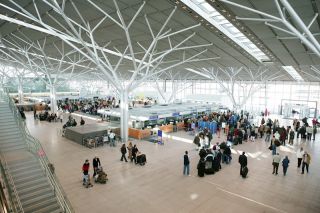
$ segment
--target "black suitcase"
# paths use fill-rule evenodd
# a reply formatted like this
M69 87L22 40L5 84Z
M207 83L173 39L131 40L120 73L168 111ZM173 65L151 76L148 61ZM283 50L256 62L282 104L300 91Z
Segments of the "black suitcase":
M241 175L243 178L246 178L248 173L248 169L246 165L245 167L242 168Z
M144 154L140 154L142 155L137 156L137 163L141 165L145 165L146 161L146 155Z

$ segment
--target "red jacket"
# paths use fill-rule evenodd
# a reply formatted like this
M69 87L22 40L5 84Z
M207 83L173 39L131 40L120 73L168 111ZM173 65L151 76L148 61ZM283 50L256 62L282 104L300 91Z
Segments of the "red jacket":
M84 163L82 169L84 174L87 175L89 171L89 165L91 164L87 163Z

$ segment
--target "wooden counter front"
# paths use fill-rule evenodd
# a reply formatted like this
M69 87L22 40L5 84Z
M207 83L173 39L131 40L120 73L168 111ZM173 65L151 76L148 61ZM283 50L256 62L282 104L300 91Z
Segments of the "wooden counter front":
M184 128L184 122L178 122L177 125L177 129L179 130L183 130Z
M143 130L139 129L129 128L129 137L135 138L136 139L140 139L138 140L149 137L151 136L151 132L150 129L147 129Z
M159 129L163 131L164 133L168 133L173 132L173 125L171 124L167 124L169 125L164 125L159 127Z

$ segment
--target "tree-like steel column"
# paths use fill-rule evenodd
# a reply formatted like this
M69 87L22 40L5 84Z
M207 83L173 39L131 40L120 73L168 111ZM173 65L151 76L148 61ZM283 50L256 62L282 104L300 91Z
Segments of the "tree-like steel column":
M122 128L127 129L128 115L127 111L128 107L128 97L125 98L131 91L154 76L188 62L203 60L208 60L197 58L207 51L201 50L187 58L185 51L190 49L196 50L213 44L204 44L188 46L188 44L195 34L189 31L201 25L197 24L174 31L167 26L177 8L175 7L167 17L161 28L154 31L146 14L144 17L145 23L149 31L149 41L143 43L134 40L130 33L130 29L143 9L145 2L142 4L132 18L125 19L119 8L117 1L113 1L116 12L116 18L109 14L92 0L87 0L88 5L99 14L102 18L91 23L86 21L82 14L85 11L80 11L75 3L71 0L69 2L63 1L61 5L55 0L44 0L40 2L52 9L50 13L47 13L46 21L50 20L47 24L40 14L40 9L44 7L38 7L39 2L34 1L33 5L36 12L32 14L14 0L9 0L18 10L6 5L7 10L16 13L38 25L32 25L20 20L12 19L2 16L0 18L29 28L35 30L49 34L59 38L66 44L80 54L94 65L101 73L105 75L104 79L113 86L120 96L121 103L121 120ZM116 46L113 51L106 48L110 42L101 46L101 42L97 42L96 36L96 30L106 22L112 22L123 32L125 39L123 43L127 46L118 50ZM65 7L68 2L68 6L74 9L73 16L66 14ZM126 142L128 137L127 132L129 131L125 130L121 132L122 141ZM130 60L130 68L123 69L121 65ZM108 54L119 57L118 61L111 60ZM163 45L165 41L167 44L165 49ZM52 23L57 24L52 27ZM162 43L161 48L158 43ZM127 83L124 84L125 79ZM62 28L54 27L58 26Z

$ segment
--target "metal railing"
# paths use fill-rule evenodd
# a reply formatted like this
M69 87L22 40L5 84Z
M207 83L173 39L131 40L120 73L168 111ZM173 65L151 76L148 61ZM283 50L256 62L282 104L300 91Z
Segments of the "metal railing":
M3 93L4 93L3 97L8 101L10 108L21 131L23 139L25 140L28 148L30 152L34 154L38 159L45 173L48 178L51 185L54 191L54 193L61 207L65 213L74 213L74 211L69 200L67 198L65 193L62 188L61 184L58 181L56 176L51 171L49 167L50 162L49 161L43 149L41 144L36 138L32 137L28 130L24 120L22 118L20 113L18 109L13 102L9 95L9 94L5 88L3 88Z

